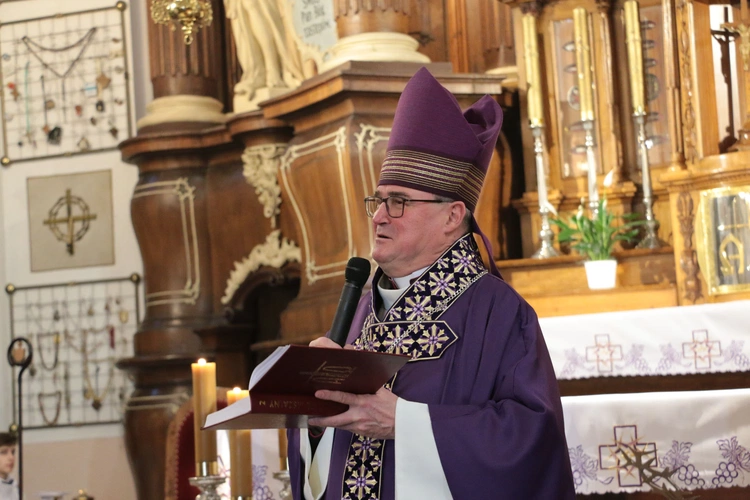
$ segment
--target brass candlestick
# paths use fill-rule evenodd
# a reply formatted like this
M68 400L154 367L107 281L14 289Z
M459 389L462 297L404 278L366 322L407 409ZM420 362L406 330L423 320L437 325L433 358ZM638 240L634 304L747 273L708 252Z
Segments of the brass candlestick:
M553 247L553 242L554 234L549 223L549 215L551 206L548 199L547 186L546 171L544 163L542 138L543 132L543 125L535 126L531 126L534 139L534 148L536 165L537 181L537 187L539 203L539 211L541 218L541 228L539 233L540 239L540 246L536 252L531 257L537 259L542 259L559 256L561 254Z

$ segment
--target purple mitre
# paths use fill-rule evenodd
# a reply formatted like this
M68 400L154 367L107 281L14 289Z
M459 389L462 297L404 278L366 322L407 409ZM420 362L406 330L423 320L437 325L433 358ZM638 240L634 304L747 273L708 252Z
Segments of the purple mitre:
M379 185L388 184L404 186L462 201L466 204L469 211L474 211L502 124L503 114L499 104L487 94L462 113L457 99L436 80L424 66L408 82L398 102L385 158L382 167Z

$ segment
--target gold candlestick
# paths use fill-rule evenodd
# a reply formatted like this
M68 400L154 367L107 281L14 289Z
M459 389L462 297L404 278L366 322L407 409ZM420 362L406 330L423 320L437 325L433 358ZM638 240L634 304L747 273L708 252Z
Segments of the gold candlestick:
M193 387L194 431L196 472L196 477L218 475L216 431L201 431L207 415L216 411L216 363L208 363L202 358L191 364Z
M527 87L527 97L528 117L531 127L540 127L544 125L544 115L542 101L541 81L538 46L537 41L536 19L532 13L526 13L522 19Z

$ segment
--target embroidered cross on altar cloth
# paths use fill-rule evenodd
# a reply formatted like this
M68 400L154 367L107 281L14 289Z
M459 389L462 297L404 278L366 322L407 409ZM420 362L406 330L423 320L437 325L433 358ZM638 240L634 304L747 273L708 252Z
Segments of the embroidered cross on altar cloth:
M642 491L653 491L654 487L677 491L750 485L750 428L747 424L747 417L750 413L750 389L595 395L562 397L566 435L577 494L597 494Z

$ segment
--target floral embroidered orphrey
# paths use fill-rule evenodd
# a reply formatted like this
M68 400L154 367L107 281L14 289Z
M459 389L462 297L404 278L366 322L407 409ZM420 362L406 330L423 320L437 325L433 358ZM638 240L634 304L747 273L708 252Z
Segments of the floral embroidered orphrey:
M487 273L472 235L467 234L456 242L406 290L386 313L382 322L377 318L376 309L379 305L378 300L372 300L370 312L364 323L360 337L354 343L355 349L409 355L412 362L439 359L458 338L449 325L439 318L470 286ZM344 476L342 499L351 500L374 500L380 498L380 482L386 441L372 439L359 435L353 435ZM385 386L390 389L394 387L396 376Z

